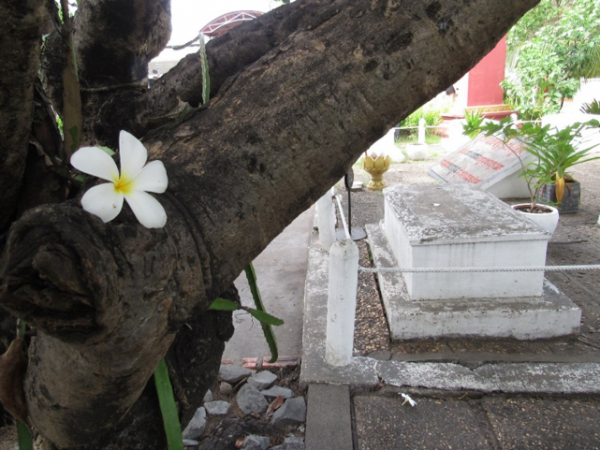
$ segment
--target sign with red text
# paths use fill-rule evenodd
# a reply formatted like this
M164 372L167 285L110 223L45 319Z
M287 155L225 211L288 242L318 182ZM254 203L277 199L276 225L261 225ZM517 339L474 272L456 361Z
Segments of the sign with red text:
M518 158L522 158L526 165L531 156L524 148L521 141L514 139L508 143L509 149L499 137L480 135L456 151L448 155L430 169L429 174L435 178L448 183L467 183L485 190L516 173L522 173L522 168Z

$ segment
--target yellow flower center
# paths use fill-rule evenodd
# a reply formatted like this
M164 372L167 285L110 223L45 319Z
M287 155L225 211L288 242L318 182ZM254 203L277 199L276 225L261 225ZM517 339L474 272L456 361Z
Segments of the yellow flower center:
M133 189L133 179L129 178L124 175L120 175L122 176L114 182L114 188L116 192L121 193L125 195L129 194Z

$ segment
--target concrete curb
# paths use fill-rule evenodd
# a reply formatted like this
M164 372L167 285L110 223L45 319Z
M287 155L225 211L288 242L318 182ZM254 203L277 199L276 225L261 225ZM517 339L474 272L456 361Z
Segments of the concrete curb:
M400 387L404 386L446 390L472 390L486 393L497 392L511 393L594 394L600 393L600 363L499 363L485 364L475 369L452 363L383 361L367 357L354 357L349 365L341 367L330 366L325 361L325 335L327 315L328 253L314 245L309 250L308 272L306 277L304 311L304 324L302 342L302 359L300 381L303 386L314 383L341 384L365 387L374 387L382 380L388 385Z
M337 385L320 385L314 384L309 387L308 396L308 406L305 441L306 450L330 449L343 450L352 450L353 446L350 395L349 387Z

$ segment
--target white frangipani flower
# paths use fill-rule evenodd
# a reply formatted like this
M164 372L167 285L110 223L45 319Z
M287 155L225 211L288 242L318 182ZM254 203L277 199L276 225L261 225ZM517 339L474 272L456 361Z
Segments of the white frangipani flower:
M417 402L411 398L408 394L401 393L399 394L403 397L404 401L402 404L403 405L407 403L407 402L409 403L411 407L415 407L417 404Z
M146 165L147 157L147 150L139 140L126 131L121 131L119 138L119 154L121 166L120 173L112 157L98 147L82 147L71 156L71 164L80 171L111 182L92 187L83 196L81 202L84 210L100 217L105 223L111 221L120 213L125 199L139 221L145 228L163 228L167 219L165 210L159 202L146 192L161 193L167 191L168 179L164 165L161 161L152 161Z

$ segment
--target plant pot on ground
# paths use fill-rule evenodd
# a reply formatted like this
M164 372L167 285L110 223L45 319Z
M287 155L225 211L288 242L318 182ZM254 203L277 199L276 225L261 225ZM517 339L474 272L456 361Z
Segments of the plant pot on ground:
M538 201L545 204L559 205L558 208L561 214L577 213L579 208L580 198L581 192L580 183L572 179L570 180L566 179L565 182L565 187L562 199L559 204L556 192L556 184L552 183L548 183L542 187Z
M530 203L524 203L522 204L512 205L513 209L525 215L530 220L537 224L541 228L551 234L554 232L558 224L559 218L559 211L554 207L547 205L537 204L533 209Z

